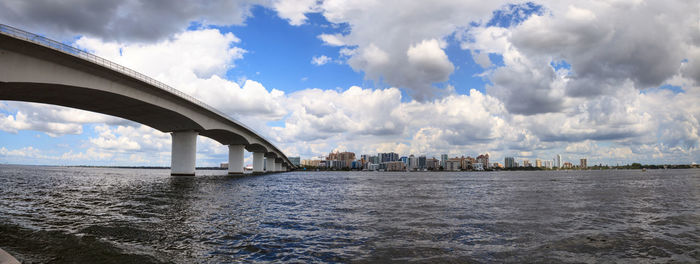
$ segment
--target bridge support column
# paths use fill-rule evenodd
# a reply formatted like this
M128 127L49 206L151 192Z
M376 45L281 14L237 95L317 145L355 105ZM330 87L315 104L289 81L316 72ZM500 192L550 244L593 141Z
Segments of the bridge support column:
M253 173L259 174L264 172L264 158L265 160L264 153L253 152Z
M171 159L171 176L195 176L196 146L196 141L198 132L194 131L180 131L171 133L172 138Z
M275 162L275 170L276 172L280 172L284 171L282 169L282 163L280 162Z
M229 161L228 174L243 174L244 152L244 145L229 145Z
M265 173L272 172L274 171L274 161L272 159L265 157L264 170Z

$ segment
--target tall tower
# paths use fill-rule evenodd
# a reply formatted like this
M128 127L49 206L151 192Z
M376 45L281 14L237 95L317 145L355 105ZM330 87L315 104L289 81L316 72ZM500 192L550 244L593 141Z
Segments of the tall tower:
M561 168L562 164L561 163L561 155L559 154L557 154L556 159L556 166L557 168Z

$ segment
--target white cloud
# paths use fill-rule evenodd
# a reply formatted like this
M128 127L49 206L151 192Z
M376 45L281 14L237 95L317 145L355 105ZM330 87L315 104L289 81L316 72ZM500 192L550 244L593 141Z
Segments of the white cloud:
M0 147L0 156L6 156L25 157L36 158L41 157L41 151L30 146L28 147L24 147L20 149L17 149L9 150L4 147Z
M346 44L345 43L342 39L342 35L338 34L322 34L318 36L325 44L332 46L343 46Z
M235 60L241 59L246 51L232 45L241 41L231 33L222 34L217 29L200 29L176 34L170 39L154 43L142 44L123 44L111 42L104 42L99 39L82 37L75 42L78 47L88 49L98 55L157 79L170 79L180 74L193 74L199 78L208 78L214 75L223 76L229 68L234 67Z
M331 58L324 55L320 55L322 56L314 56L311 61L311 63L317 66L320 66L325 64L331 61L332 60Z
M278 13L279 16L288 20L291 25L298 26L303 24L307 19L304 13L314 12L317 8L316 3L317 5L317 0L280 0L275 2L271 5Z
M319 36L327 45L347 47L340 54L349 56L348 63L354 70L364 72L367 79L383 81L390 85L409 89L410 95L419 100L428 100L440 93L432 84L445 81L454 69L447 58L443 58L445 45L434 45L433 41L440 41L460 28L468 28L472 22L487 19L495 9L501 6L504 2L496 1L485 2L481 1L433 1L429 2L383 1L324 1L319 8L328 21L339 24L347 24L349 28L347 34L324 34ZM412 51L413 59L409 62L409 49L429 52L426 56Z
M4 22L34 32L49 32L64 39L71 39L76 35L86 35L109 40L130 41L136 42L161 40L188 27L193 22L204 25L241 25L250 14L250 8L256 4L267 4L267 1L250 0L224 1L219 0L193 1L180 2L176 4L168 4L156 1L142 1L144 0L87 2L38 0L39 1L6 1L0 2L0 15ZM282 6L284 10L295 7L288 4ZM282 14L293 14L291 10ZM294 15L294 21L298 20L298 15Z
M235 82L222 78L228 69L234 66L235 61L242 58L245 51L232 45L241 41L230 33L222 34L218 30L208 29L203 29L176 34L173 39L151 44L125 44L105 43L100 40L84 37L75 42L81 47L94 51L98 55L132 68L154 78L170 85L234 117L254 116L268 120L281 118L285 113L279 103L279 98L285 94L281 91L275 90L268 91L260 83L250 80L244 80L242 86Z

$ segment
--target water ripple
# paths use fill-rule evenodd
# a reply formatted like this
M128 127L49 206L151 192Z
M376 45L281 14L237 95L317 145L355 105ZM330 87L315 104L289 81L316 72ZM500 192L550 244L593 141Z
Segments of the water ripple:
M223 175L224 171L204 171L198 177L170 177L167 170L42 167L0 165L0 246L25 263L124 262L146 263L297 262L575 262L700 262L700 170L544 172L432 173L300 172L259 176L232 177Z

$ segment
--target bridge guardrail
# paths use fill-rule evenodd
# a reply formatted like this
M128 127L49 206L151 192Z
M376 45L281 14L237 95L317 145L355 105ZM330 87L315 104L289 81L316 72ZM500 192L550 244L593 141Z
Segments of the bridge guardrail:
M24 40L74 56L94 63L118 72L147 83L163 90L167 91L221 116L250 131L265 141L258 132L230 117L226 114L197 99L190 95L136 71L88 52L60 42L29 32L9 26L4 24L0 24L0 33L5 35ZM276 148L279 152L279 149L271 143L266 142Z

